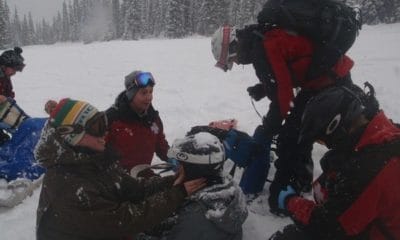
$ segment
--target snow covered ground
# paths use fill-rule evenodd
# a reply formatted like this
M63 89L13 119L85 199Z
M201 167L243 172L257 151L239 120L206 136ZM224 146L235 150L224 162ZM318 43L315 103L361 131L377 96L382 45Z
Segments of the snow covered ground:
M182 137L191 126L208 123L213 120L235 117L239 122L239 129L251 133L261 121L252 106L246 91L247 87L254 84L258 81L251 66L234 66L233 71L226 73L214 67L215 62L211 54L209 38L195 37L189 39L173 40L112 41L85 45L78 43L66 43L47 46L32 46L23 48L27 65L24 71L14 76L13 80L17 102L32 116L45 117L44 104L48 99L58 100L64 97L86 100L101 109L107 108L122 89L124 76L134 70L140 69L152 72L156 79L154 106L159 110L164 123L166 135L170 143L177 137ZM374 85L382 107L388 116L400 122L399 96L400 82L400 23L390 25L364 26L349 55L357 62L352 72L354 81L359 84L368 81ZM40 189L37 189L32 196L13 209L0 209L0 238L6 240L34 240L36 211ZM250 214L244 226L244 239L251 240L265 239L277 230L290 222L290 219L275 217L269 213L266 201L267 191L250 206ZM256 103L257 110L263 114L267 111L267 99ZM316 145L314 153L317 167L319 157L326 150ZM318 167L315 171L320 172Z

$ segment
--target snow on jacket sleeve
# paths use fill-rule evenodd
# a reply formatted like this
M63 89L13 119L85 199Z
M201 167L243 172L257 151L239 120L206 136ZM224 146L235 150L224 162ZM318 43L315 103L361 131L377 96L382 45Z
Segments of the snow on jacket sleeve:
M80 178L73 176L67 181L61 181L48 179L46 182L46 189L62 189L62 194L47 191L50 195L51 206L47 213L53 215L51 218L52 225L60 228L59 232L68 232L73 233L78 236L87 237L100 236L105 239L122 237L131 235L145 230L157 224L174 212L179 205L184 201L185 194L180 187L173 187L167 190L152 194L141 201L121 201L114 198L116 196L107 188L99 188L98 184L88 181L84 177ZM140 191L140 189L135 188L130 191ZM51 186L51 182L58 185ZM63 187L62 183L66 184Z

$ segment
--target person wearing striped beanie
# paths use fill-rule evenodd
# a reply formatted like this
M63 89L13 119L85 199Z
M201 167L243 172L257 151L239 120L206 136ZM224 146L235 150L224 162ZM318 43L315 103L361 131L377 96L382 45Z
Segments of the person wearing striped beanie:
M50 125L56 129L57 131L68 144L75 146L82 141L83 138L97 137L103 137L107 126L107 120L103 112L99 112L97 108L87 102L65 98L56 104L51 100L46 104L47 110L50 114ZM86 136L88 134L91 136Z
M152 229L174 213L187 197L193 194L206 185L204 177L186 181L183 167L176 175L140 180L133 178L125 172L117 162L119 157L110 145L105 145L104 137L106 133L107 122L104 113L99 111L92 105L82 101L66 98L57 103L53 102L46 104L50 113L50 117L41 134L40 139L35 147L34 155L39 165L45 168L46 172L44 176L37 210L36 233L36 240L56 240L112 239L125 240L136 239L135 235L148 229Z

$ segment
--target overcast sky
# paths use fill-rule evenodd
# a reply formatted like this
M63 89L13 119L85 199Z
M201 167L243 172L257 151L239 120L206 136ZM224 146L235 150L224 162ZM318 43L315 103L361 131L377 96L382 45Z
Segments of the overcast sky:
M62 7L63 0L6 0L9 6L11 12L13 15L15 6L17 7L19 15L21 20L23 19L23 15L26 14L30 11L35 21L40 20L44 18L47 20L51 20L57 13L57 11L61 11Z

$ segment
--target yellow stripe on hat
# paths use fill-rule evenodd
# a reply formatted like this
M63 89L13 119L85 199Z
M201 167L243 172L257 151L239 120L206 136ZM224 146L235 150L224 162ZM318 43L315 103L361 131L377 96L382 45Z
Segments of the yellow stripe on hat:
M81 111L84 109L87 104L86 102L81 101L77 101L70 111L68 112L67 116L66 116L61 124L62 125L67 125L74 124Z

